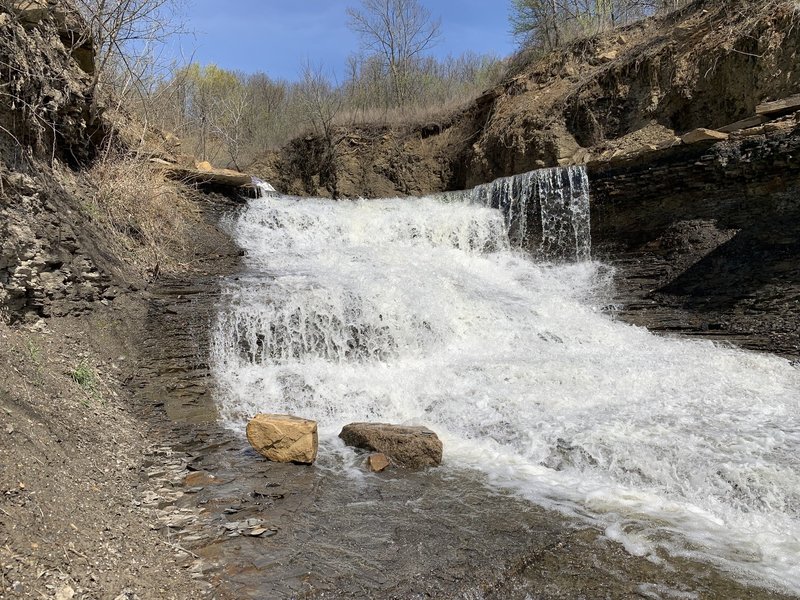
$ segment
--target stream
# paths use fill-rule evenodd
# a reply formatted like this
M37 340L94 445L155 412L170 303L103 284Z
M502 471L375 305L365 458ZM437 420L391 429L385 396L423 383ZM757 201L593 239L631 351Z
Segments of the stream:
M502 552L505 545L520 548L591 526L609 554L620 549L657 567L672 561L713 565L733 580L790 595L800 594L800 370L784 359L697 341L661 337L615 320L610 304L613 268L591 258L588 181L582 168L540 170L467 191L420 198L339 201L272 196L254 200L228 227L246 253L245 270L225 281L211 339L211 368L217 384L216 408L221 424L239 440L247 419L260 412L287 413L319 421L320 461L307 471L309 499L320 492L320 481L336 481L328 504L302 503L304 515L319 513L311 531L343 540L331 553L350 553L328 569L345 571L354 598L360 573L381 590L380 568L357 567L371 552L377 563L393 555L413 572L416 559L403 548L433 544L417 558L434 567L437 555L458 554L467 566L470 552ZM364 472L360 457L336 437L342 426L354 420L424 425L436 431L444 443L444 465L428 473L374 475ZM435 546L467 520L481 523L478 539L461 548ZM644 576L634 589L646 597L697 597L691 585L650 589ZM552 510L565 522L536 532L529 515ZM428 523L408 538L397 532L421 518ZM341 523L337 505L358 515ZM273 556L252 568L257 571L281 561ZM378 516L385 527L358 528ZM428 506L428 486L438 494L434 507ZM310 562L318 565L326 550L319 547ZM292 593L302 589L303 575L298 571ZM294 467L273 467L285 478Z

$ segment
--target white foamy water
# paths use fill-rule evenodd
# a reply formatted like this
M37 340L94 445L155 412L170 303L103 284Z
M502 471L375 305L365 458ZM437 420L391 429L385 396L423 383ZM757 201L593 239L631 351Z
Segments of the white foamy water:
M600 312L610 270L597 262L536 263L508 240L514 223L502 206L465 194L440 198L357 201L299 200L279 197L255 199L234 226L237 241L247 250L247 271L225 289L212 351L222 418L237 430L256 412L287 412L318 420L324 440L334 437L344 423L364 420L428 425L443 437L446 465L481 469L498 485L513 488L534 501L599 523L632 553L653 557L662 550L710 561L750 581L799 593L800 581L800 370L780 358L718 347L708 342L667 339L615 321ZM570 224L554 216L567 251L586 257L584 212L568 201L561 204L576 217ZM546 232L524 233L552 255ZM546 228L550 209L541 199L534 208Z

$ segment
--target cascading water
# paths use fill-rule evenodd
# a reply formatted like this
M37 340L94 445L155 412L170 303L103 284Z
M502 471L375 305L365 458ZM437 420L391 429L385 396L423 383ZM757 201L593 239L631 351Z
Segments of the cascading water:
M490 183L464 191L441 194L437 197L446 201L470 202L497 209L503 214L509 239L514 246L531 249L537 258L550 259L564 258L582 260L590 259L591 245L589 211L589 184L586 169L580 165L564 168L542 169L515 176L498 179Z
M445 465L481 469L498 485L515 489L534 501L600 523L632 553L657 559L659 551L704 559L758 583L800 593L800 409L800 371L783 359L715 346L708 342L668 339L613 321L599 311L610 270L597 262L534 261L521 247L550 258L560 255L584 259L589 256L587 182L582 168L548 170L506 179L470 191L429 198L364 201L301 200L283 197L255 199L234 225L235 238L247 251L247 271L226 285L216 327L211 360L219 385L219 412L226 423L238 430L256 412L288 412L320 421L323 451L340 451L335 437L343 423L367 420L428 425L439 433L445 444Z

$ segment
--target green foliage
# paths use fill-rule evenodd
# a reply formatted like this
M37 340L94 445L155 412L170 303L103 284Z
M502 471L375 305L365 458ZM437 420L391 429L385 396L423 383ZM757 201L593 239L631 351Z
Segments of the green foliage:
M83 361L70 372L70 378L88 393L91 393L95 391L96 383L96 375L93 369L87 365L85 361Z
M41 348L37 345L35 341L28 339L26 343L29 357L33 364L39 366L41 363Z
M100 215L99 206L98 208L97 201L92 200L81 202L81 207L86 216L90 219L94 221L98 219Z

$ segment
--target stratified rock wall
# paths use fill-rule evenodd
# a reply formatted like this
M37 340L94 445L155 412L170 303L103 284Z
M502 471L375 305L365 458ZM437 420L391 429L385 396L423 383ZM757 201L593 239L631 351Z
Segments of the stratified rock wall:
M749 348L775 351L793 357L800 357L800 120L791 129L714 144L672 148L641 157L589 165L592 185L592 223L595 255L618 265L618 301L623 304L622 317L657 331L678 332L733 342Z
M90 41L82 23L55 3L40 1L10 1L0 7L0 76L4 84L0 100L0 318L12 321L67 314L81 314L93 302L111 299L117 294L107 273L113 260L105 254L80 212L81 198L88 193L64 166L78 167L86 164L96 155L99 143L105 134L105 125L92 97L93 54Z
M0 7L0 75L4 84L0 100L0 124L3 128L0 146L5 164L14 164L32 157L51 161L57 158L74 167L84 165L95 156L98 144L106 133L101 115L93 97L94 57L90 38L82 22L58 3L49 3L42 0L11 0Z

